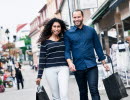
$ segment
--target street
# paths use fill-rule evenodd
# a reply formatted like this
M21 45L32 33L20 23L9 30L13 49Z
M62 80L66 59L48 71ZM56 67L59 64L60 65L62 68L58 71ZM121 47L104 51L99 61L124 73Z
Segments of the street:
M69 65L71 71L80 70L84 70L76 74L79 78L78 82L82 84L80 90L84 89L81 80L85 82L86 80L82 77L84 76L90 79L89 81L89 85L92 91L96 94L97 89L91 85L98 82L98 87L101 99L102 100L109 100L107 96L106 91L104 87L103 80L109 77L113 73L118 72L119 75L122 80L122 82L118 82L111 80L106 82L109 86L107 87L112 90L112 94L117 96L113 89L118 90L118 86L125 85L126 91L125 91L124 87L121 91L127 92L128 96L120 100L130 100L130 0L12 0L1 0L0 3L1 16L0 17L0 100L36 100L36 95L37 89L36 80L38 72L34 70L40 69L38 77L41 77L43 66L46 68L58 66L64 66ZM62 88L64 92L67 87L68 91L69 100L80 100L79 91L75 78L73 74L71 74L69 80L69 87L58 86ZM40 85L43 85L50 99L52 100L52 94L46 79L44 72L43 73L42 79ZM65 78L66 74L61 73L65 76L58 77L58 82L60 79L62 86L65 82L61 80ZM52 84L56 87L55 82L55 76L47 78L50 79ZM20 83L20 90L19 88L19 83L17 88L16 79L14 83L14 77L16 77L17 81L21 81L22 85ZM88 87L88 96L89 100L92 100L90 92ZM97 62L98 70L94 68ZM23 64L22 66L23 70L21 75L21 65L19 64ZM49 68L49 75L53 75ZM4 93L3 90L4 90L3 85L6 87ZM93 76L96 77L93 83ZM91 68L94 70L87 70ZM24 83L24 89L23 85L22 80ZM117 84L123 82L123 84ZM56 92L55 88L53 92Z
M36 90L37 86L35 84L35 80L37 76L37 72L33 71L30 66L26 65L24 66L23 67L24 70L23 71L24 82L25 88L23 89L17 90L17 88L16 87L10 88L6 88L6 91L4 93L0 93L0 100L36 100ZM74 76L70 76L69 87L69 100L79 100L79 96L78 89L77 85L75 81ZM43 74L42 83L46 90L50 98L51 98L51 93L47 83L44 75ZM108 100L108 99L104 90L100 90L101 100ZM126 97L128 98L121 99L124 100L130 100L130 96ZM127 89L128 94L130 94L130 89ZM90 95L89 93L89 98L91 98Z

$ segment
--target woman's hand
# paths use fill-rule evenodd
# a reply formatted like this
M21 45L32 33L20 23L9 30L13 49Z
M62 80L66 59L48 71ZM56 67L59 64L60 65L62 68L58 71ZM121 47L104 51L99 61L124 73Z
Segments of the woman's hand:
M76 71L75 66L72 61L71 59L67 59L67 62L69 66L70 71Z
M36 80L36 84L39 85L40 85L41 79L42 78L37 78Z
M76 71L75 66L73 63L69 63L69 67L70 71Z

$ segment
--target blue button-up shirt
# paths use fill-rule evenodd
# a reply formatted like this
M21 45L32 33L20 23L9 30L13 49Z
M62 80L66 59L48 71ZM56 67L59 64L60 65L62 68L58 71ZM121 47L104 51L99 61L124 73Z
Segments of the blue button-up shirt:
M84 25L82 25L84 26L80 29L75 26L71 27L72 28L67 31L66 32L64 36L65 46L65 58L68 59L72 59L73 56L73 61L75 65L77 70L84 70L84 69L93 67L97 65L96 60L95 54L94 50L95 50L97 55L98 55L99 59L97 60L101 61L105 59L105 56L104 56L102 48L97 34L95 30L91 27ZM72 54L72 58L71 56Z

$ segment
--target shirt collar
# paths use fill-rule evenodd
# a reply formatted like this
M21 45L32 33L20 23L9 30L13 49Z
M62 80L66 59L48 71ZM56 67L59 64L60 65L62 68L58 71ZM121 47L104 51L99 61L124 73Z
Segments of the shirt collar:
M80 29L78 27L74 25L73 27L73 31L77 31L75 30ZM82 30L83 30L85 25L83 25L81 29Z

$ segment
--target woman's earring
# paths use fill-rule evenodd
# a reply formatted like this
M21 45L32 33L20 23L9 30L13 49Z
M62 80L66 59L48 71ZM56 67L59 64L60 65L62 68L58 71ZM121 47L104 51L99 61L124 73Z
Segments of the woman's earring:
M51 32L52 33L53 33L52 29Z

